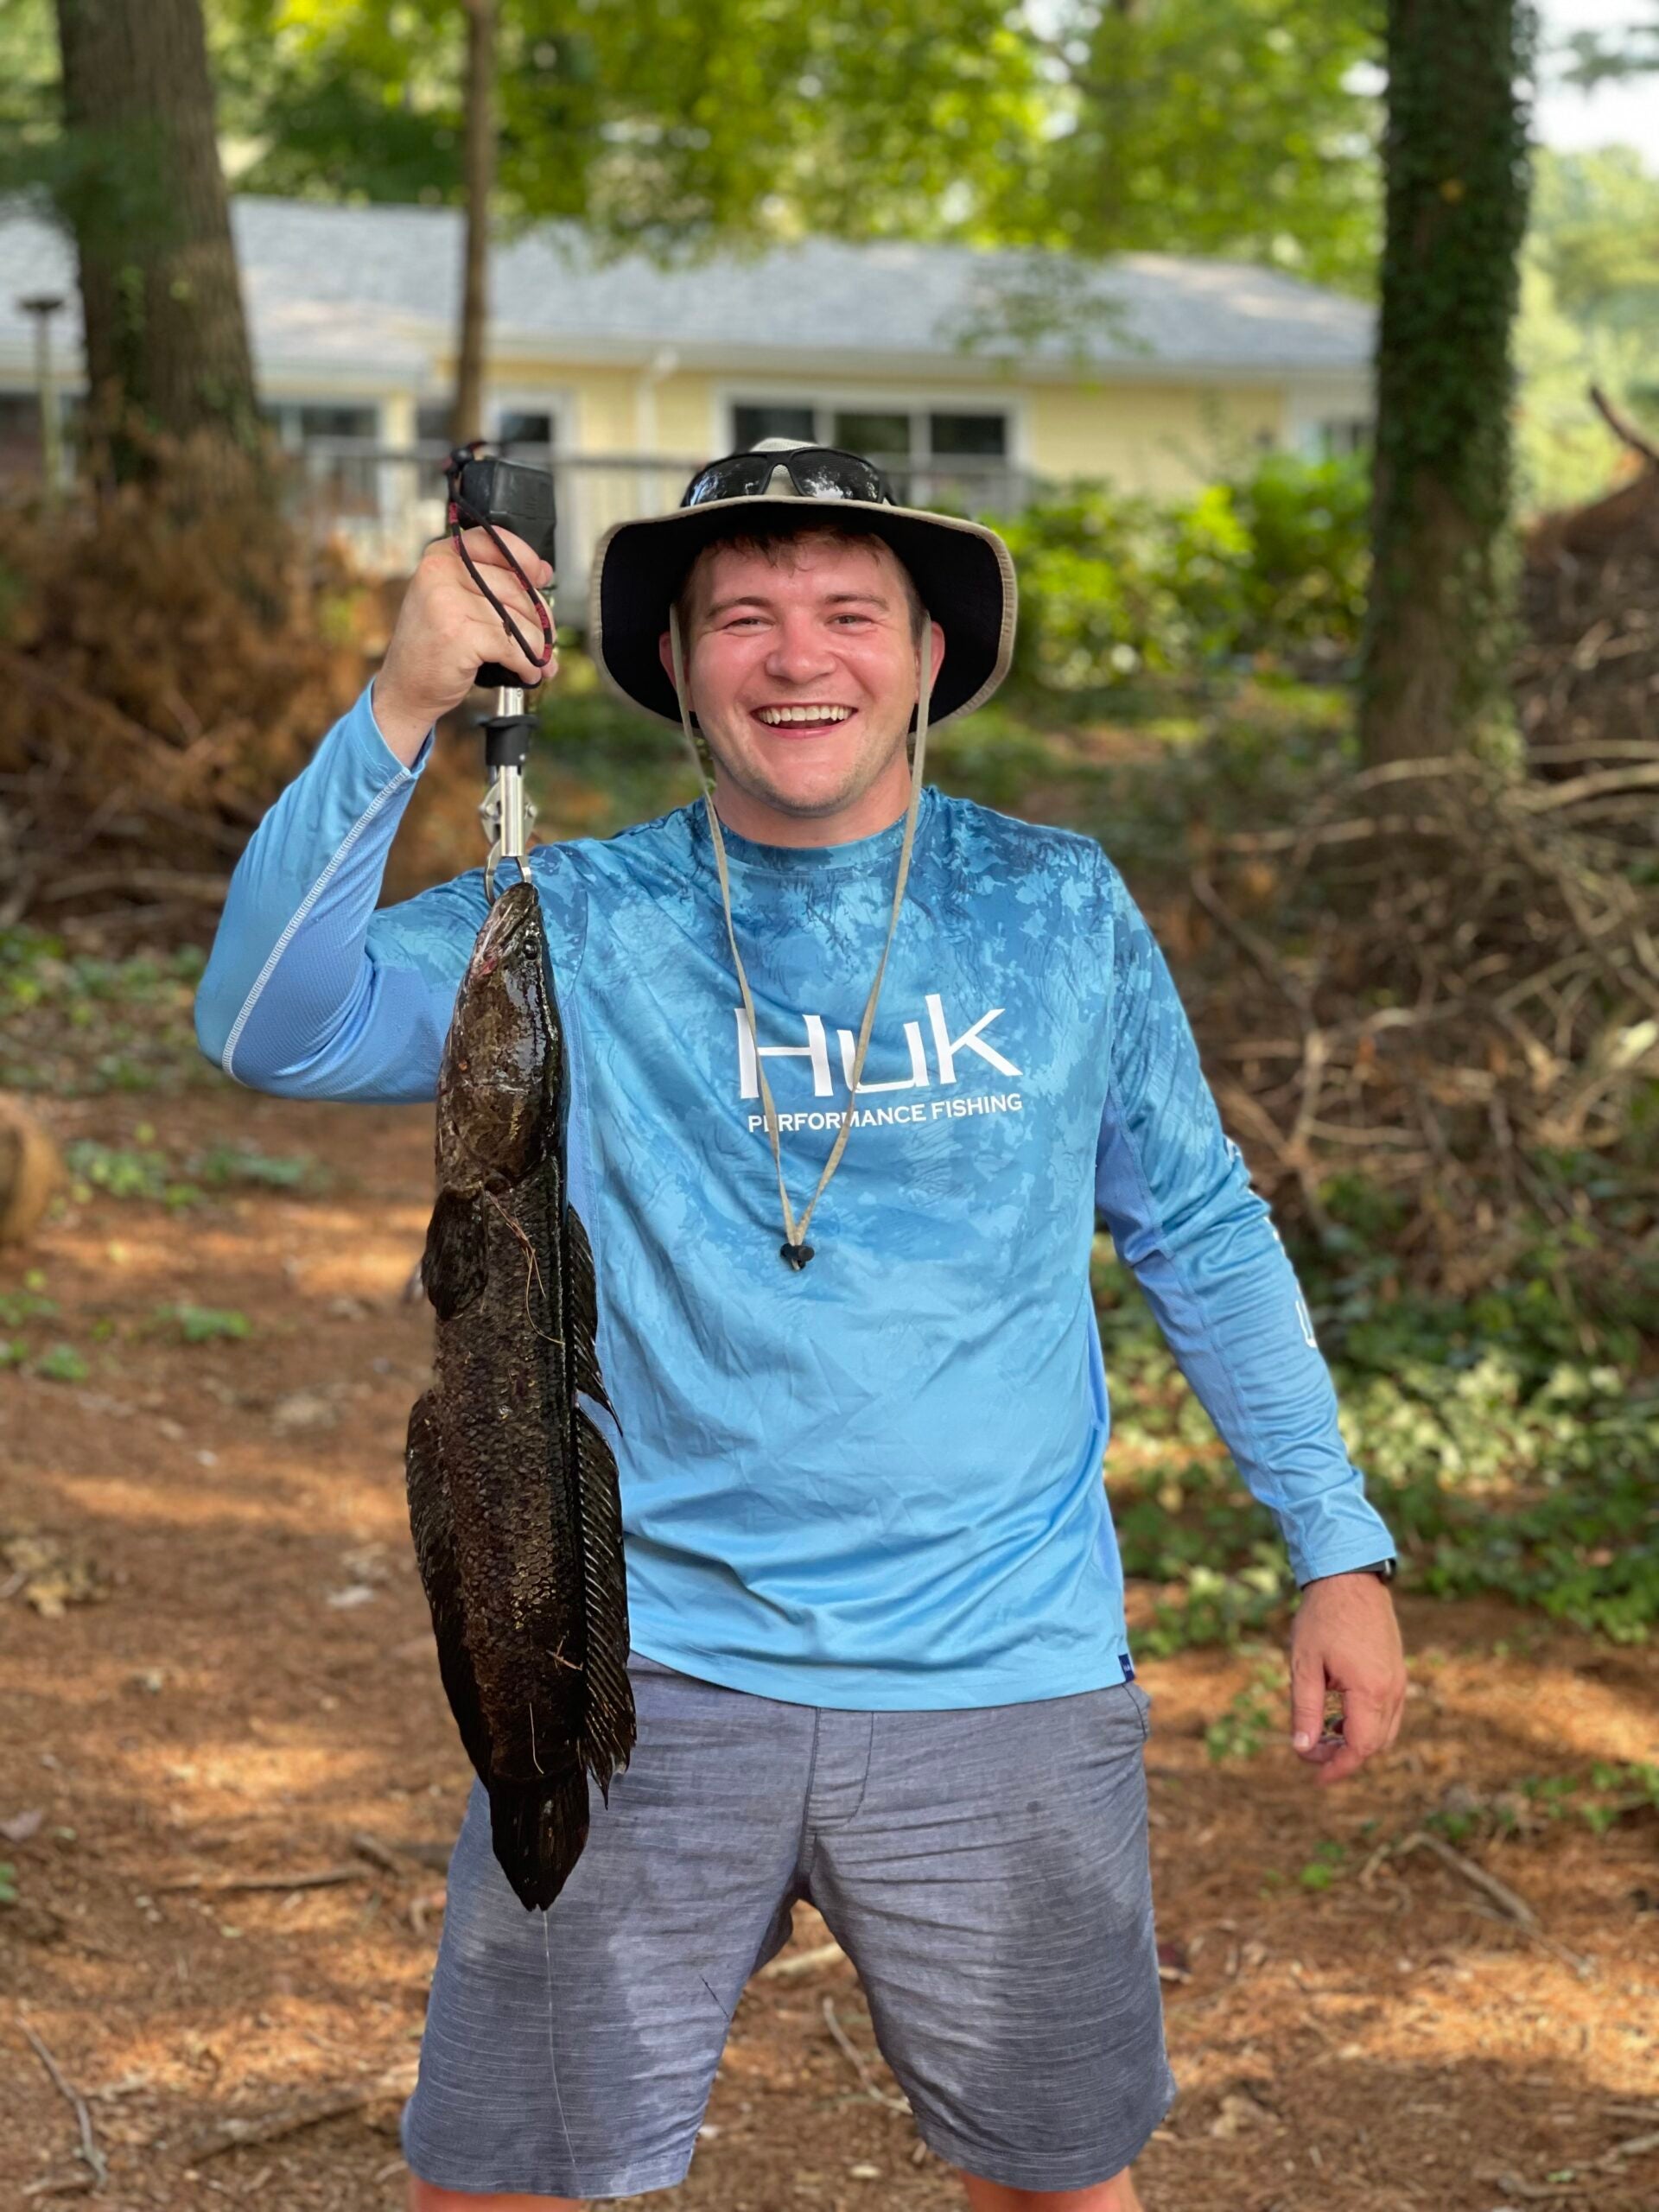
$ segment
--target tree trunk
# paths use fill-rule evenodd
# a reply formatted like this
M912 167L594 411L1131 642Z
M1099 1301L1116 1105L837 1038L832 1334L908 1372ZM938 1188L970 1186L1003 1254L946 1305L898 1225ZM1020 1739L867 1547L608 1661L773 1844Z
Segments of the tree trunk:
M259 426L251 357L217 139L200 0L56 0L62 66L65 125L73 159L60 199L75 234L86 325L88 383L95 419L107 425L118 474L133 475L143 463L133 433L150 429L246 454L257 448Z
M483 436L483 399L488 310L489 223L497 157L495 67L496 0L463 0L468 19L464 162L466 219L463 298L451 436L455 445Z
M1377 414L1372 529L1374 573L1361 674L1361 741L1368 766L1475 747L1503 753L1513 742L1508 677L1513 641L1515 554L1510 520L1512 372L1510 340L1529 189L1525 94L1537 32L1529 0L1388 0L1389 113L1385 144L1387 207L1377 364Z

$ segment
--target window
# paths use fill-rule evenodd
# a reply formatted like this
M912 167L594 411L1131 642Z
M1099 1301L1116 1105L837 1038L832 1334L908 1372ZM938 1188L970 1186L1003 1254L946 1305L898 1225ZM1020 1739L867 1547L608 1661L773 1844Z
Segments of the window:
M416 408L416 433L417 444L422 447L440 447L447 453L449 447L449 429L452 410L449 401L421 403Z
M1319 441L1320 454L1326 459L1360 454L1369 449L1372 426L1365 417L1329 418L1319 424Z
M1007 450L1007 422L1004 414L931 413L929 417L929 444L933 456L1006 457Z
M498 416L497 441L503 448L518 453L519 457L532 461L550 454L556 440L553 416L546 410L503 409Z
M733 449L742 449L767 436L791 436L865 454L885 470L898 501L968 512L1020 505L1025 494L1023 480L1010 463L1010 419L1006 412L893 407L862 409L746 397L732 405Z
M908 413L892 411L870 412L838 411L832 416L832 444L880 461L908 461L912 450L912 419Z
M266 404L261 410L276 432L279 445L299 461L308 498L336 517L374 517L380 512L375 452L379 438L379 408L372 404L282 400Z
M732 451L745 450L770 437L791 437L810 442L817 437L813 409L809 405L739 403L733 409L734 432Z

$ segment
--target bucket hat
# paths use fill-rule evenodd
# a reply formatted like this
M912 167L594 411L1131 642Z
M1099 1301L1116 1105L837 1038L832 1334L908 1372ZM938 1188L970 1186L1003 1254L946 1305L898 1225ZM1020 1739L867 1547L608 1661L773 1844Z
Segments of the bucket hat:
M610 688L645 711L677 728L681 711L658 647L691 563L704 546L753 520L772 525L798 512L802 529L828 522L884 539L910 572L924 604L946 632L947 647L933 696L933 726L969 712L992 696L1009 669L1018 598L1012 559L1001 537L982 524L880 499L850 498L836 490L798 490L791 467L810 484L819 480L806 457L834 451L798 440L772 437L746 450L780 455L761 491L736 497L692 497L718 463L694 476L680 506L666 514L619 523L607 531L596 549L591 572L588 647ZM862 465L885 490L881 472L867 461Z

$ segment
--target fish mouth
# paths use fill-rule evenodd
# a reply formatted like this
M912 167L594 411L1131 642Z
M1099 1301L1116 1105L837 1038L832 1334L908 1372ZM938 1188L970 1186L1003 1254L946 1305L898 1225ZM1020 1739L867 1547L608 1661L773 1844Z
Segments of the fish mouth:
M816 701L801 702L768 702L749 710L750 719L770 736L797 737L820 735L846 728L857 715L858 710L842 702Z

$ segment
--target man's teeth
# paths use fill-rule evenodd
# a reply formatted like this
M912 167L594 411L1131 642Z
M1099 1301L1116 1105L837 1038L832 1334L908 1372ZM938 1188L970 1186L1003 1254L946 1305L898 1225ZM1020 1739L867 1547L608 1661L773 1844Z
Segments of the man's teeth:
M790 707L764 707L756 710L760 719L772 727L791 723L840 721L849 718L853 710L842 705L808 705Z

